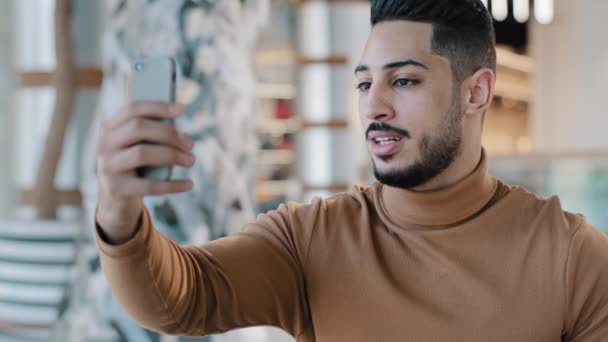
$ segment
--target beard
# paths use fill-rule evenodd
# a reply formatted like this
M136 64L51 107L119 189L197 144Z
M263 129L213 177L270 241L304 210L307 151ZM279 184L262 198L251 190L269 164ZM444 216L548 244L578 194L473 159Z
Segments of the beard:
M386 185L399 188L408 189L413 189L426 183L440 174L451 165L460 152L460 148L462 144L462 129L461 125L462 119L459 101L454 101L441 126L437 131L438 133L435 138L425 134L422 138L419 145L420 159L412 165L403 168L386 171L379 170L374 161L374 174L377 180Z

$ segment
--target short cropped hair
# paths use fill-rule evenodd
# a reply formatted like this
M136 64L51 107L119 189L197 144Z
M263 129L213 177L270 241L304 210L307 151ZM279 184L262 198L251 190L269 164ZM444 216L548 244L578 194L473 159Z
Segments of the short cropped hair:
M459 83L482 68L488 68L496 72L496 38L492 18L489 12L480 0L371 0L371 25L374 26L379 23L400 20L431 23L433 28L431 47L433 53L447 58L450 62L453 76Z

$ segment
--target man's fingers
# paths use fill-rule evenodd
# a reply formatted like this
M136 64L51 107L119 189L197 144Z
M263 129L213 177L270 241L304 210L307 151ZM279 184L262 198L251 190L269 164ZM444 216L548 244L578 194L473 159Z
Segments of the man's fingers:
M138 144L127 149L114 153L108 158L107 163L104 167L104 171L110 174L116 174L129 173L140 167L157 167L179 165L179 166L188 167L192 166L194 162L194 156L190 154L174 148L162 145Z
M174 119L183 113L185 106L180 104L164 102L144 101L146 102L131 102L116 115L109 120L106 125L107 129L111 130L121 126L127 121L137 118Z
M158 195L171 194L185 192L192 190L193 186L193 182L191 180L157 181L125 176L123 177L114 178L114 183L108 184L108 191L114 198L129 197L141 197L151 195Z
M184 112L184 106L173 103L144 101L146 102L131 102L119 113L107 121L103 122L98 143L97 156L100 187L109 198L135 198L150 195L168 194L189 191L193 186L191 180L170 181L166 182L136 177L136 170L141 167L168 167L176 165L187 167L194 165L194 157L190 152L193 146L193 142L191 138L179 132L174 126L163 123L159 120L172 120Z
M192 139L186 135L181 133L174 127L154 120L142 118L135 118L116 129L107 139L104 143L109 151L115 151L121 149L127 148L138 143L145 142L170 146L188 153L193 145Z

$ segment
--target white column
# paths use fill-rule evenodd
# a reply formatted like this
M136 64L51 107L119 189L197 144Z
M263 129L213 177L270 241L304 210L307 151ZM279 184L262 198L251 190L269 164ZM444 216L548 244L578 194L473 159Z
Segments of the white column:
M358 62L369 31L369 4L351 2L333 3L321 1L302 2L298 10L298 52L303 58L322 61L332 57L343 57L348 62L335 64L323 62L308 64L300 66L297 106L298 118L308 124L298 135L297 148L298 177L303 185L317 188L318 190L304 192L302 200L306 201L314 196L330 196L332 186L353 185L357 179L358 148L355 139L360 138L353 134L353 127L358 127L357 112L355 86L353 71Z
M297 174L299 181L305 185L326 186L330 185L336 179L332 175L332 135L330 130L324 127L317 127L313 128L307 128L298 133L296 142ZM322 124L331 120L332 116L332 105L331 96L332 86L331 82L332 66L325 63L320 63L300 66L298 83L298 94L296 102L296 113L299 119L305 122ZM331 4L323 1L302 2L297 10L298 50L301 57L320 60L328 58L332 55L330 30L331 20ZM328 195L326 192L318 195ZM304 198L310 194L303 194Z
M370 18L370 4L359 2L350 3L335 3L334 8L332 36L334 40L333 46L337 54L347 56L349 62L338 72L339 76L334 84L333 95L337 108L349 115L345 119L351 121L348 133L348 139L349 145L344 151L350 158L348 166L350 170L349 178L351 183L366 182L370 179L371 161L364 135L367 127L361 127L359 116L358 93L355 89L357 83L354 74L354 69L361 61L361 57L371 29Z
M607 108L608 92L608 40L605 35L608 30L608 21L606 17L608 10L608 2L604 0L555 0L555 18L549 26L531 22L531 54L536 59L537 69L531 122L533 145L536 150L548 152L571 151L608 150L608 136L606 132L608 125L608 112Z

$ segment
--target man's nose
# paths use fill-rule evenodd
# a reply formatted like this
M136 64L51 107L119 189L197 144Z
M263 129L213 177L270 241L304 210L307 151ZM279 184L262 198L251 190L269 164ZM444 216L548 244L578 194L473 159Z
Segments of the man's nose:
M392 119L395 115L390 96L386 91L379 87L374 88L372 85L367 96L366 103L365 115L369 120L376 121L387 121Z

